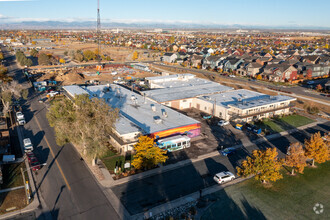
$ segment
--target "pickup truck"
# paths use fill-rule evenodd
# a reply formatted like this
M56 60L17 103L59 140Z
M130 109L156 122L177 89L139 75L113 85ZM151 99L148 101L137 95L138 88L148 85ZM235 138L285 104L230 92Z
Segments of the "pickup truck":
M16 112L16 118L19 125L24 125L26 122L23 114L21 113L23 112Z

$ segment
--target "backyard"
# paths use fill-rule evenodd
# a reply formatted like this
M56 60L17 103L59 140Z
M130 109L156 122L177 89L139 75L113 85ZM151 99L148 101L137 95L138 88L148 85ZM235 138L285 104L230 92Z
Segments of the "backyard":
M203 214L201 219L330 219L330 213L329 209L330 199L330 176L329 172L330 166L330 161L322 164L318 164L318 168L306 168L303 174L299 174L296 176L290 176L285 173L284 178L272 184L272 187L266 187L256 180L252 179L230 186L214 194L218 200L207 209ZM323 204L323 210L321 205L317 206L316 204ZM320 212L317 215L315 211Z
M292 114L294 115L290 115L279 118L270 119L266 119L260 122L254 124L261 128L263 129L261 130L271 133L276 133L295 128L312 123L315 121L311 119L297 114Z
M22 189L19 189L7 192L0 193L0 214L8 212L5 210L7 209L11 209L15 210L23 208L26 206L26 197L24 188L20 188ZM3 184L1 184L1 189L13 188L14 187L23 186L23 180L20 169L21 168L25 169L25 164L23 163L19 163L21 164L15 164L3 165L3 170L2 168L3 176ZM25 178L28 179L26 172L25 173Z

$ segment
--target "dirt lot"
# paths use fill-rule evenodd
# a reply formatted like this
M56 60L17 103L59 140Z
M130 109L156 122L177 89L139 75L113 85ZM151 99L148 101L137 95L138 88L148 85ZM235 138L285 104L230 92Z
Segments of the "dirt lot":
M132 59L133 51L137 51L139 55L138 61L150 61L154 60L153 55L155 55L155 59L156 59L161 55L159 54L161 53L152 51L140 49L136 49L124 47L115 47L107 45L101 45L101 53L110 56L113 61L116 62L126 62L133 61ZM49 53L59 56L63 56L65 51L88 50L95 51L97 48L97 44L91 43L86 43L75 41L63 41L58 43L53 43L55 44L54 49L43 49L42 52ZM143 53L146 52L148 53Z
M100 73L98 76L95 66L79 68L72 68L65 70L66 69L60 70L44 70L41 77L37 79L37 81L54 80L61 82L61 85L82 84L89 80L89 81L93 80L97 80L101 82L107 82L111 83L119 78L124 79L128 79L131 77L138 78L142 78L156 75L152 73L134 69L129 66L125 65L119 65L115 64L113 65L106 65L104 69L100 71ZM112 75L111 72L117 72L117 75Z

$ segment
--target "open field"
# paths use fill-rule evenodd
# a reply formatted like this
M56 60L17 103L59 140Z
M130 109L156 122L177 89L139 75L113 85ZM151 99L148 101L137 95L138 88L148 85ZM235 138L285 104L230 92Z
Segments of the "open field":
M257 181L253 179L248 180L243 182L226 188L214 194L219 200L211 205L204 213L201 219L289 219L330 219L330 211L329 207L330 201L330 176L329 172L330 166L330 161L326 163L318 165L318 168L309 168L305 169L304 174L299 174L296 176L290 176L285 173L284 178L272 184L272 187L266 187ZM316 214L312 209L318 202L324 206L322 214Z

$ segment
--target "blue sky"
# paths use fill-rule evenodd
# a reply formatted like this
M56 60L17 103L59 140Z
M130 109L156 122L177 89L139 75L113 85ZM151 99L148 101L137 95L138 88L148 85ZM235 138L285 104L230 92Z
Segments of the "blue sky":
M330 0L201 0L166 0L162 1L156 0L126 0L122 1L100 0L101 10L101 18L103 22L110 21L129 22L149 22L156 21L166 23L172 23L181 22L209 24L211 23L222 24L263 25L272 26L311 26L330 27ZM95 20L96 16L97 0L27 0L23 1L15 0L0 0L0 22L5 23L17 21L35 20L36 21L54 20L67 21L76 21Z

